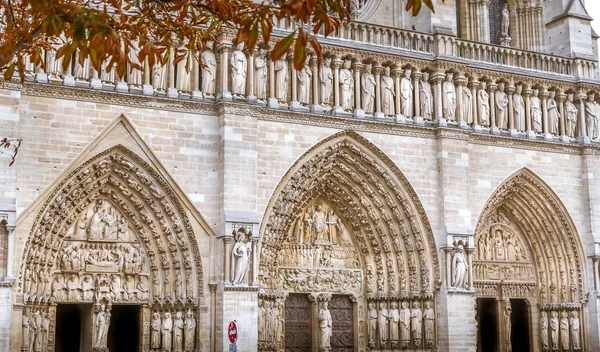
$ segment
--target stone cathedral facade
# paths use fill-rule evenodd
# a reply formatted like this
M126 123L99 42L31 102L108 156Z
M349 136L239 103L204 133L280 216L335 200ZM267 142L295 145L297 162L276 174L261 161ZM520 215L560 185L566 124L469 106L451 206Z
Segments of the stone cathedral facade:
M435 14L424 8L415 19L404 12L399 0L361 0L354 3L354 22L344 24L334 36L321 39L325 54L321 63L312 55L302 70L296 72L289 56L274 62L268 58L269 42L251 56L226 30L199 55L204 63L189 70L173 62L128 73L126 77L76 64L64 72L53 51L45 52L46 68L26 66L26 81L4 81L0 87L0 137L23 139L15 165L0 167L0 352L62 352L319 351L323 352L370 351L591 352L600 350L600 84L596 38L582 0L455 0L435 1ZM274 35L282 37L299 24L277 22ZM231 321L237 322L235 347L229 341Z

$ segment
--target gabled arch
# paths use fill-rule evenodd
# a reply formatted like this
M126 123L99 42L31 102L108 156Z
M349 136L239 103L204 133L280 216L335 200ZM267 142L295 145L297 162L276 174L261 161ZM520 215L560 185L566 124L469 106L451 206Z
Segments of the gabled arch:
M277 274L278 258L281 254L281 248L299 214L305 206L318 197L326 197L350 227L354 235L353 239L362 256L362 265L366 272L365 295L370 296L431 296L439 286L440 280L439 262L432 230L424 210L412 186L391 159L365 138L352 131L344 131L327 138L310 149L293 164L277 186L268 205L261 225L260 260L259 282L262 288L275 290L282 285L282 278Z

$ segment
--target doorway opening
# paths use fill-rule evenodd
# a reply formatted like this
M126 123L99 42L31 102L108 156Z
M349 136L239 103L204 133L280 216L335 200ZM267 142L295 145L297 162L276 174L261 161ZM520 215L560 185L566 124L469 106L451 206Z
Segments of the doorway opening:
M285 352L308 352L312 351L312 342L311 305L306 294L299 294L291 293L287 298L285 302Z
M512 311L511 320L512 329L511 340L513 352L526 352L530 351L529 336L529 308L525 299L510 299Z
M110 352L134 352L139 350L139 336L140 314L140 306L136 305L113 305L111 311L110 324L107 339L107 346Z
M55 352L80 352L82 344L82 325L83 321L82 316L85 315L85 311L90 310L90 307L85 307L84 305L68 304L58 304L56 314Z
M477 298L478 329L478 341L477 352L499 352L496 350L497 342L497 303L495 299L491 298Z

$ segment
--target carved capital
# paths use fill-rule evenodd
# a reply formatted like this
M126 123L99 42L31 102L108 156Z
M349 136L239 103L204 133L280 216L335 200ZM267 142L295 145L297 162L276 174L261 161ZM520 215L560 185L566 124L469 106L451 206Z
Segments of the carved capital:
M454 79L454 83L458 86L462 86L464 87L466 86L468 82L467 78L461 75L459 75Z

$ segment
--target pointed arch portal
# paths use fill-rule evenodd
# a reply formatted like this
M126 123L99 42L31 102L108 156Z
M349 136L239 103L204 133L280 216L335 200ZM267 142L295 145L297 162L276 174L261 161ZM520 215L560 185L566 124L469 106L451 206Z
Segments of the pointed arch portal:
M482 212L476 228L476 246L473 266L476 294L478 298L479 336L479 351L485 350L492 338L501 351L512 345L512 351L520 351L526 341L527 350L537 351L556 350L586 350L585 338L584 307L587 300L583 249L575 227L568 213L558 197L540 178L528 169L522 169L505 181L493 194ZM527 310L520 319L516 319L516 310ZM519 328L513 324L527 320L526 326ZM496 334L485 331L496 325ZM489 323L492 315L497 316L495 324ZM530 332L521 337L522 328Z
M261 288L259 330L259 350L278 350L282 348L297 348L296 342L314 338L312 345L320 348L318 316L322 318L323 302L329 302L329 309L333 315L333 330L340 326L351 335L333 334L331 340L333 351L356 347L386 349L396 348L435 349L434 305L436 292L440 283L439 261L432 231L422 206L414 190L395 164L378 148L357 133L345 131L332 136L310 149L288 171L276 189L267 208L261 227L259 279ZM314 322L288 324L289 320L299 319L299 303L312 306ZM281 330L266 317L274 311L285 318L285 329ZM410 332L397 322L409 320L412 312L417 317ZM353 304L344 303L343 297L349 297ZM386 323L389 315L396 324ZM311 345L303 347L310 351Z

